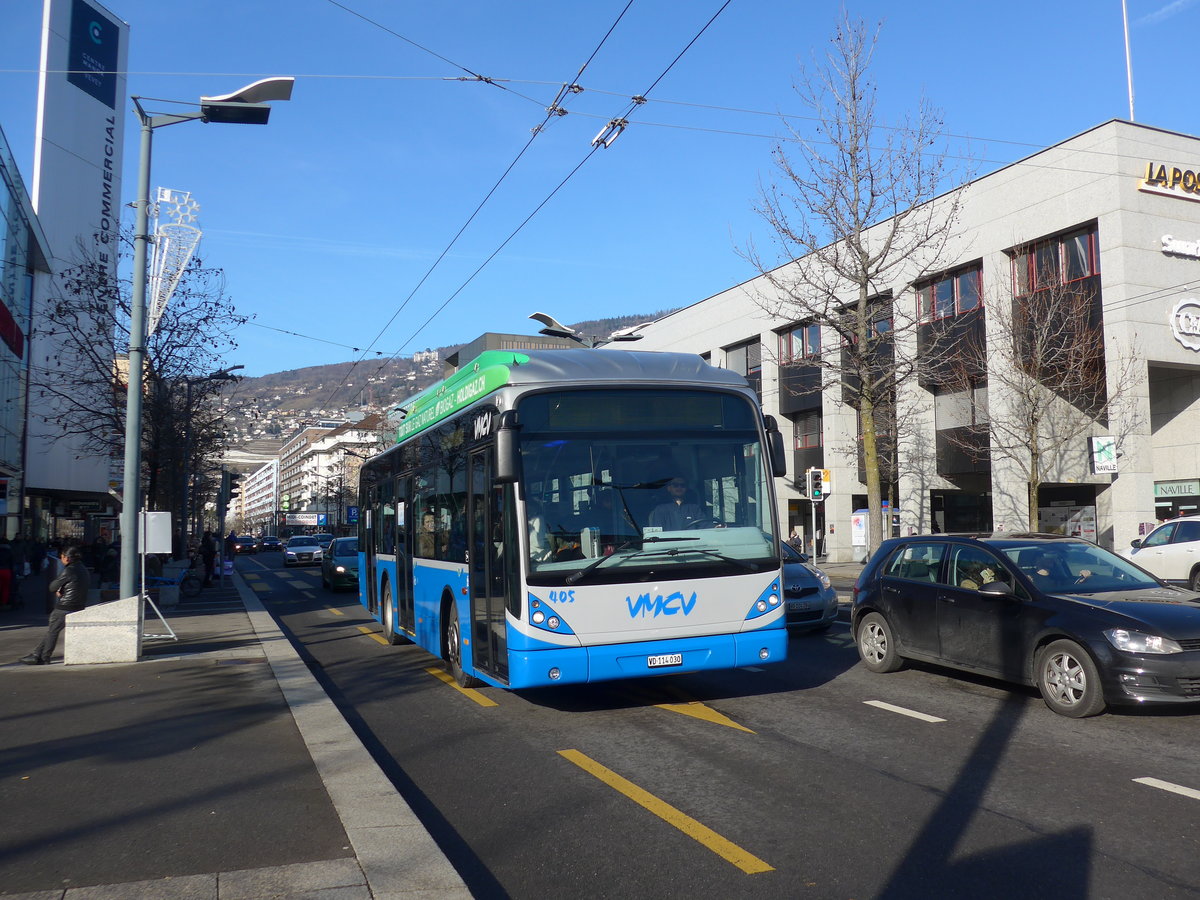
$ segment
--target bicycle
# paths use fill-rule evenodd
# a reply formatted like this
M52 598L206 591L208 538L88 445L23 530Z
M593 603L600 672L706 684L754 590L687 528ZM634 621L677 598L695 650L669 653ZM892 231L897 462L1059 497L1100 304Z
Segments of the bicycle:
M145 588L151 588L169 586L173 585L178 587L181 597L191 598L199 595L202 590L202 579L195 573L194 568L181 569L176 578L170 578L159 576L147 575L145 581Z

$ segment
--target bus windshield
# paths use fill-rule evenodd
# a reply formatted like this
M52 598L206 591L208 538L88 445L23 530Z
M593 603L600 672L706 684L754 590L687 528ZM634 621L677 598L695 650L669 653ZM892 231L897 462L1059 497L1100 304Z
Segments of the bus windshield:
M767 463L759 434L757 410L746 395L684 388L565 390L525 396L518 406L523 497L528 538L527 571L530 585L609 583L647 577L714 577L779 567Z

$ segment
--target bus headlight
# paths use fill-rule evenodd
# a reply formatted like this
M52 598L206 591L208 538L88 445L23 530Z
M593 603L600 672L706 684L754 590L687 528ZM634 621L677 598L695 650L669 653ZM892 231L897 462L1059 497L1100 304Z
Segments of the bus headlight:
M770 652L768 648L764 647L760 649L758 654L761 660L767 660L770 656Z
M559 680L561 677L561 672L559 668L555 667L548 670L548 677L552 680Z
M531 619L534 624L542 625L546 618L544 611L538 610L532 614Z
M768 607L766 602L761 599L756 602L756 607L757 611L761 613L766 611Z
M558 629L560 622L559 618L556 616L551 616L547 621L547 626L551 629Z

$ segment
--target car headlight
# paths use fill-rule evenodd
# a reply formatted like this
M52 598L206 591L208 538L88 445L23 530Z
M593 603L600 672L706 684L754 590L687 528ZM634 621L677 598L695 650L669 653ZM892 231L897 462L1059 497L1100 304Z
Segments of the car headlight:
M338 574L346 574L346 567L339 565L335 567L335 572Z
M804 567L810 571L817 579L823 589L828 589L831 583L827 574L815 567L806 563Z
M1129 652L1149 654L1171 654L1183 652L1181 646L1174 640L1160 636L1118 628L1103 631L1106 638L1118 649Z

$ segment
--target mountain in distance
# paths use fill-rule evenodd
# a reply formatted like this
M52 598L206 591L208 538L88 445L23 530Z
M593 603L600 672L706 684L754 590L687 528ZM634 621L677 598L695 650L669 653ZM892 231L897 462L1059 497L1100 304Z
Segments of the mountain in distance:
M232 445L264 442L282 442L305 426L327 421L346 421L357 414L393 408L443 378L443 359L463 347L465 343L417 352L409 357L367 359L298 368L256 377L246 377L230 385L223 393L226 410L226 429ZM603 318L581 322L570 326L584 336L606 336L620 329L655 320L672 311L665 310L656 313ZM636 344L625 344L625 349L636 349Z

